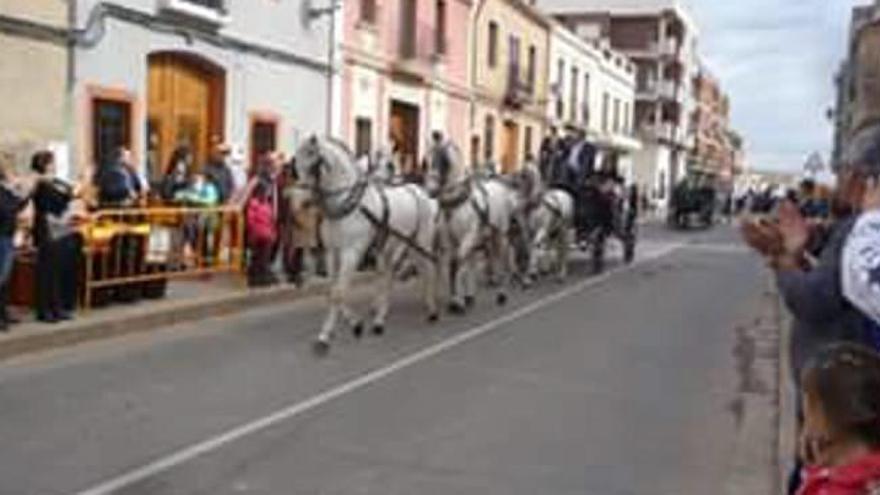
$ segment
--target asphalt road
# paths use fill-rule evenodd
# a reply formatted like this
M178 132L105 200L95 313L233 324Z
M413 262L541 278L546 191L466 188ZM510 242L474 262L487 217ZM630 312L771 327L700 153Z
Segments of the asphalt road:
M480 297L476 310L464 318L448 316L428 327L410 287L397 290L386 336L358 341L343 334L328 358L318 359L309 345L323 313L319 301L309 300L144 335L78 347L0 365L0 495L103 494L380 494L384 495L515 494L713 494L729 476L739 423L730 406L737 388L736 326L761 311L765 283L761 265L741 248L728 228L682 235L647 226L636 265L594 278L586 277L581 263L565 284L546 282L536 289L515 294L506 308L495 307L488 292Z

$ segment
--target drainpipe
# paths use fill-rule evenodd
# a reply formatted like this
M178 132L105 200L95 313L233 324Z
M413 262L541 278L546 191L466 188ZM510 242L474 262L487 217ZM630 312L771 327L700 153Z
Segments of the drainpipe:
M476 118L476 111L477 65L479 40L477 39L478 33L478 27L481 13L488 0L477 0L477 6L473 18L473 24L469 34L475 38L470 40L471 50L469 64L469 73L471 94L470 95L470 119L471 123L470 127L471 133L477 127ZM469 145L468 143L469 155L473 155L473 150L469 150L470 142L472 141L472 133L468 136ZM483 143L484 147L487 144Z
M75 168L75 164L78 153L78 145L75 132L75 127L76 117L74 114L76 108L74 104L76 84L76 53L77 45L73 39L68 41L66 51L66 74L64 104L63 116L65 137L68 143L68 162ZM75 0L68 2L67 20L68 24L67 28L70 29L77 26L78 16L77 11L79 2Z

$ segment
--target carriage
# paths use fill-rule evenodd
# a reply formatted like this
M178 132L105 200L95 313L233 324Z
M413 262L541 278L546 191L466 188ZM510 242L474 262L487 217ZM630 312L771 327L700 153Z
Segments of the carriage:
M598 273L604 270L607 241L615 237L621 243L624 262L629 263L634 260L637 241L637 221L638 195L635 186L624 187L621 181L611 177L606 177L600 173L588 180L580 195L576 195L576 206L575 229L580 249L590 253L593 272Z
M716 190L708 181L690 177L685 179L676 186L671 197L668 219L669 226L673 228L686 229L690 228L695 218L705 229L713 225L717 199Z

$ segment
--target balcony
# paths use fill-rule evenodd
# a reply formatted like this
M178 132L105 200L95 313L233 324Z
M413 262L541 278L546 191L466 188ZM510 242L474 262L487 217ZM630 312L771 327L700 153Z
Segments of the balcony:
M403 75L424 79L432 77L433 72L443 70L442 64L446 61L449 44L449 39L444 35L439 33L432 25L425 23L420 23L414 26L403 26L399 31L397 58L393 63L394 70Z
M657 99L658 85L658 81L654 79L649 79L644 81L640 81L637 87L636 95L637 99L648 100L653 100Z
M504 103L509 106L518 109L532 102L533 98L533 84L529 79L528 75L524 75L522 69L517 65L510 65L508 68L507 82L504 97Z
M680 55L679 45L678 41L673 38L668 38L659 44L659 51L662 56L667 57L672 57L676 58Z
M684 91L679 88L675 81L669 80L664 80L658 84L658 92L660 97L666 100L674 102L683 103L684 101Z
M229 16L226 4L227 0L159 0L159 11L164 14L172 15L183 20L209 25L215 28L228 24L229 20Z

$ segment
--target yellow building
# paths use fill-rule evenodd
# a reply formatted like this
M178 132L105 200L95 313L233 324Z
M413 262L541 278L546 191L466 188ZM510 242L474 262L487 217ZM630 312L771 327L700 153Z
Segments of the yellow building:
M12 153L19 169L26 168L28 155L36 149L50 147L59 151L59 159L66 164L67 112L67 36L68 2L61 0L0 0L0 92L0 101L5 102L6 108L0 114L0 153Z
M480 166L492 163L498 171L509 172L518 170L528 154L537 154L544 125L547 96L547 62L550 31L550 22L533 7L519 0L479 0L473 10L470 76L473 90L473 100L470 117L471 123L470 164Z

